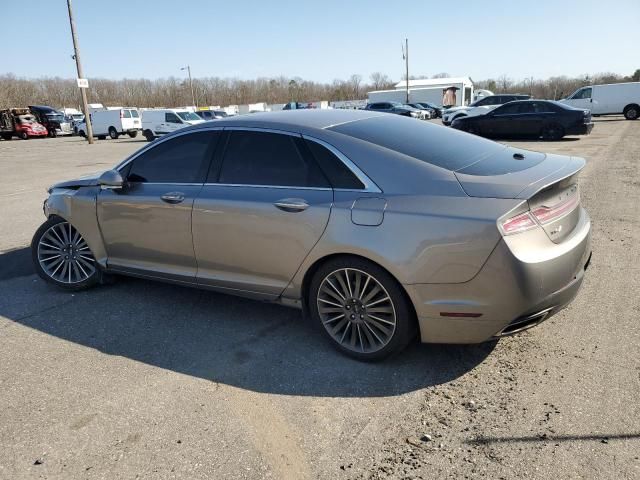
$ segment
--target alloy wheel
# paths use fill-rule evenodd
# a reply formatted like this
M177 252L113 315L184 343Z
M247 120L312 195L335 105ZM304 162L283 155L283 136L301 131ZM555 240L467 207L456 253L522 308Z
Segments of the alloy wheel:
M37 249L38 261L43 271L53 280L67 284L76 284L84 281L91 277L96 272L95 260L85 240L75 228L68 222L60 222L50 227L39 239Z
M344 268L332 272L324 278L319 287L317 297L317 307L320 318L325 329L336 342L343 347L355 352L366 353L372 353L380 350L386 346L392 339L396 329L396 310L390 295L380 282L373 276L361 270L349 268Z

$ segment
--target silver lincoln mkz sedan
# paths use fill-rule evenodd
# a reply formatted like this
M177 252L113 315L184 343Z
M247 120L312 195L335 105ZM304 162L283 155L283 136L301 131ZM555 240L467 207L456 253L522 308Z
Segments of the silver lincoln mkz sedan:
M59 183L51 188L43 209L47 220L35 234L32 245L34 263L41 278L67 289L76 290L99 283L110 274L125 274L215 290L302 308L338 349L361 360L379 359L405 346L418 332L422 342L451 343L476 343L527 329L545 320L568 304L576 296L591 256L589 216L581 206L577 178L585 163L584 159L522 150L414 119L368 111L302 110L241 116L186 128L149 144L101 176Z

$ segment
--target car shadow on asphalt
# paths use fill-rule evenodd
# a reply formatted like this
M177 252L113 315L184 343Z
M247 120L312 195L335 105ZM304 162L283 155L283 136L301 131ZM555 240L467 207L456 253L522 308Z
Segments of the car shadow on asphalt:
M16 323L76 344L183 374L258 392L287 395L334 397L373 397L392 396L452 381L470 371L487 357L495 347L496 342L467 346L425 345L416 342L399 354L380 363L364 363L353 360L336 351L310 321L303 319L299 310L201 290L119 276L115 283L72 294L49 285L33 274L3 281L0 287L6 293L0 297L0 315Z

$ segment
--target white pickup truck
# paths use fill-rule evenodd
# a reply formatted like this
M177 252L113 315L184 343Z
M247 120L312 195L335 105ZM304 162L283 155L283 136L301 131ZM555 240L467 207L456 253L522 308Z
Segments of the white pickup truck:
M449 126L455 119L467 116L473 116L482 115L506 103L517 100L525 100L530 98L530 95L514 94L498 94L484 97L479 99L467 106L458 106L447 109L442 112L442 120L443 124Z

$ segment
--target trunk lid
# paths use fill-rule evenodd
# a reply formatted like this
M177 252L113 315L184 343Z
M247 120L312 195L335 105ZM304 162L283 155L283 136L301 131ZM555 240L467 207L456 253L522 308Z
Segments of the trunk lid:
M580 199L577 178L580 171L586 163L583 158L533 152L514 148L510 148L490 157L484 158L477 162L454 172L464 191L471 197L494 198L509 198L526 200L531 214L553 242L559 243L571 233L579 220L580 212Z

